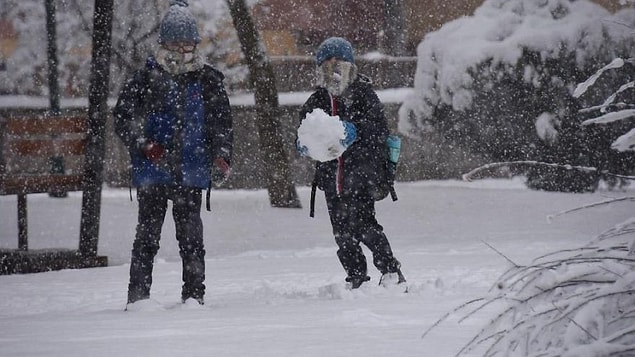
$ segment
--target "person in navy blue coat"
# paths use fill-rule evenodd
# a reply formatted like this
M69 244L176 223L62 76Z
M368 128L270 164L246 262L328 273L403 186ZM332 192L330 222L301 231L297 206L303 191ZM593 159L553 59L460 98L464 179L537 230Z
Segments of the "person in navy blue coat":
M318 67L319 85L300 110L300 121L317 107L332 116L338 116L343 121L346 137L341 142L346 148L342 155L329 161L316 163L314 185L324 192L333 232L338 248L337 255L347 275L346 280L354 290L370 279L367 273L367 262L360 243L365 244L372 252L374 265L381 272L380 285L397 285L405 282L400 263L395 257L381 225L377 221L375 215L375 201L384 198L387 194L380 184L385 177L387 153L386 140L389 132L383 106L367 77L357 74L352 46L345 38L331 37L320 45L316 54L316 63ZM300 153L305 155L308 149L298 140L296 144Z
M200 215L203 190L211 187L213 170L220 173L219 181L226 179L230 171L233 139L232 118L229 102L223 83L224 74L202 61L197 49L200 38L195 20L189 11L185 0L173 0L161 23L158 40L160 47L156 55L148 58L144 67L135 72L123 87L114 110L115 131L130 152L132 183L136 188L139 205L136 233L132 251L128 292L128 304L149 298L152 281L153 260L158 251L161 232L169 199L173 204L172 210L182 262L182 284L181 298L183 302L191 298L203 305L205 289L205 252L203 240L203 227Z

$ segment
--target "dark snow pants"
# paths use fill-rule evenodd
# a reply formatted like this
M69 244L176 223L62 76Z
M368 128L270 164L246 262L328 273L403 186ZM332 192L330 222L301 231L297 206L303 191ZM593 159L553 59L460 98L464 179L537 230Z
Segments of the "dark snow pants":
M173 216L175 223L176 235L182 260L182 300L192 298L202 301L204 295L205 265L204 258L205 254L203 238L203 227L200 215L202 195L201 189L197 188L174 186L153 185L139 188L138 193L139 209L135 240L133 245L130 269L130 279L128 291L128 303L148 298L150 294L154 258L158 252L162 226L166 215L168 200L173 202Z
M374 266L383 274L400 270L400 264L394 256L389 243L383 231L383 227L378 223L375 217L375 200L369 196L340 196L334 193L326 192L326 201L336 243L339 247L337 255L349 278L365 278L367 274L367 262L360 243L364 243L372 252Z

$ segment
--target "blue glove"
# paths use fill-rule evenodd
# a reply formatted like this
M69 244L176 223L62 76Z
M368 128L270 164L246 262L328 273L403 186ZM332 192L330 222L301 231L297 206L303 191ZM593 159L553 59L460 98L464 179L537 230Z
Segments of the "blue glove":
M296 149L301 156L308 156L308 148L300 143L299 140L296 140Z
M340 140L340 144L345 148L348 148L357 138L357 130L354 124L350 122L346 121L342 121L343 124L345 129L345 138Z

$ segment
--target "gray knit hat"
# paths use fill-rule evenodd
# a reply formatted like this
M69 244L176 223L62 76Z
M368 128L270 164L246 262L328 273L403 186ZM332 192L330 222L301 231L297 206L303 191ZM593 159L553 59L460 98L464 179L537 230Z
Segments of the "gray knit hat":
M170 0L170 8L163 18L160 27L158 43L162 44L172 42L192 42L197 44L201 42L201 38L198 31L196 20L188 9L188 4L186 0Z

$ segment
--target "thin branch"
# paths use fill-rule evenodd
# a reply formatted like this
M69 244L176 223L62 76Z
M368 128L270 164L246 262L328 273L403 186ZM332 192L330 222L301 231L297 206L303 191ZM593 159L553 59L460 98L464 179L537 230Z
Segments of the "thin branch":
M422 334L421 339L425 338L428 333L442 322L446 320L449 316L474 303L484 300L486 299L482 298L478 298L473 300L466 302L455 308L451 311L445 314L440 318Z
M501 256L509 262L515 267L517 268L522 267L516 263L508 257L491 245L485 241L483 240L481 240L481 242L488 246L491 249L499 255Z
M491 169L494 169L504 167L521 167L525 166L530 167L540 166L570 170L576 170L591 173L598 173L607 176L630 180L635 180L635 176L630 176L610 173L610 172L604 170L600 171L595 167L579 166L564 164L550 163L526 160L524 161L498 162L483 165L472 170L467 173L462 175L462 180L469 182L473 181L475 175Z
M82 25L83 30L87 33L91 33L92 29L92 24L88 21L84 15L84 13L80 4L78 0L73 0L73 4L76 8Z
M530 167L535 166L545 166L554 168L558 168L570 170L573 169L591 173L592 172L598 172L597 168L593 167L575 166L571 165L567 165L552 163L548 163L536 161L532 161L524 160L526 161L521 161L499 162L487 164L476 168L467 173L462 175L463 180L466 181L471 182L475 175L484 171L497 168L515 166L526 166Z
M565 314L565 318L568 320L584 332L595 341L598 341L598 338L593 335L593 334L581 325L571 318L560 308L552 301L552 304L560 313Z
M635 30L633 27L625 23L620 22L613 19L605 18L601 20L601 21L605 23L608 23L621 26L633 31L634 30ZM633 59L628 59L631 60Z
M625 201L635 201L635 196L623 196L625 197L616 198L603 201L590 204L559 212L555 214L547 216L548 223L550 222L555 218L569 213L574 212L585 209L611 204L616 202Z
M605 171L601 171L601 174L607 176L608 176L625 179L630 180L635 180L635 176L629 176L625 175L615 174Z

